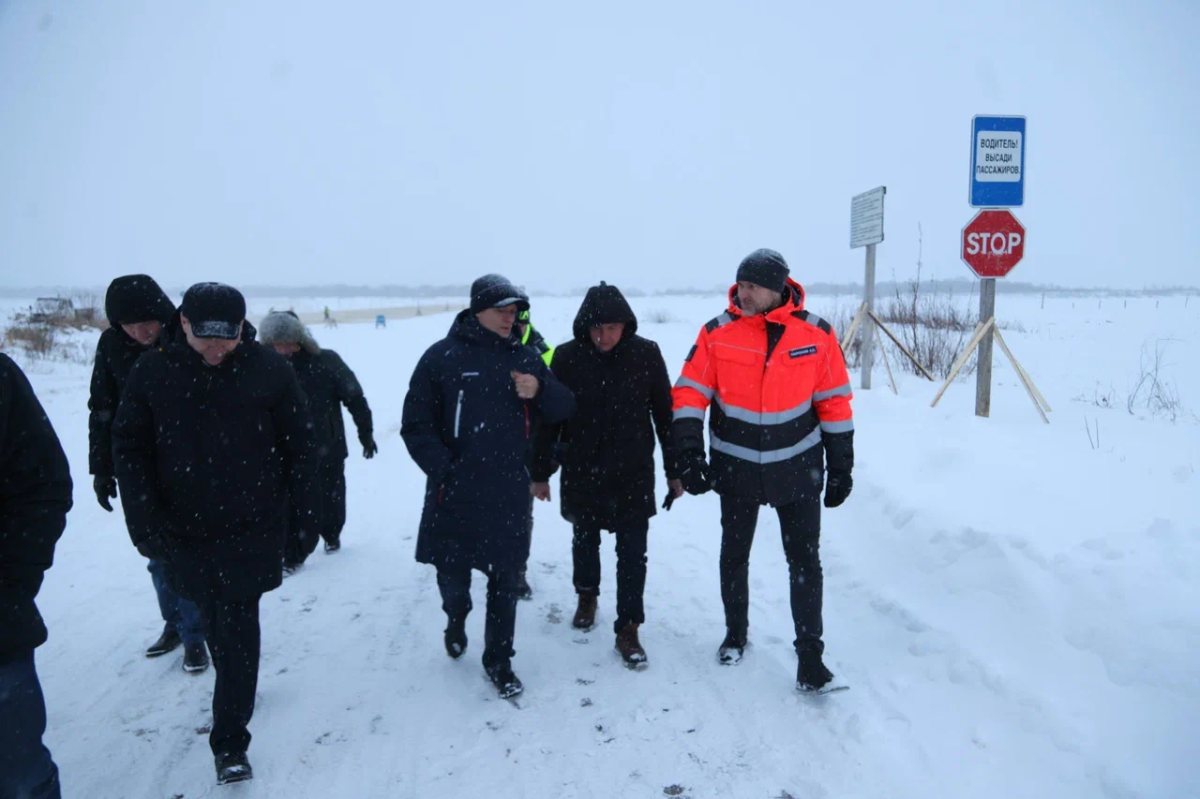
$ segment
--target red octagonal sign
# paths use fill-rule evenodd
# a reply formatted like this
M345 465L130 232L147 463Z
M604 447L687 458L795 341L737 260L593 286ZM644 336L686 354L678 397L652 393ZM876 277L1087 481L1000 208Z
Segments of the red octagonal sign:
M1026 233L1024 227L1009 210L995 209L986 209L978 212L962 230L961 258L979 278L1004 278L1023 259Z

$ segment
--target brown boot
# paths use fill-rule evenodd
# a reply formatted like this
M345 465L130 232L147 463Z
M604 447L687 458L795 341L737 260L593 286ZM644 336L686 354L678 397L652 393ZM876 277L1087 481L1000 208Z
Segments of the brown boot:
M615 646L628 667L638 669L648 665L647 656L639 641L638 634L639 625L631 622L625 625L621 632L617 634Z
M573 619L572 624L574 628L586 631L591 629L594 626L597 607L597 596L582 593L578 595L578 606Z

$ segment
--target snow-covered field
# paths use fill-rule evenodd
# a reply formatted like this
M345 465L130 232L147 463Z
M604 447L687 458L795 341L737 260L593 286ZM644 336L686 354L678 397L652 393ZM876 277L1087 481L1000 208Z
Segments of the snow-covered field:
M481 671L483 581L477 578L468 657L452 663L442 649L443 616L432 569L412 560L424 480L396 435L408 376L421 352L449 328L450 315L424 316L378 330L367 324L314 329L322 344L339 351L364 383L376 420L379 457L348 460L349 516L342 553L322 555L263 601L263 658L251 756L257 778L240 786L216 789L207 739L213 674L183 674L180 653L150 661L141 652L162 628L150 580L117 514L97 507L87 472L87 365L60 362L28 364L28 372L68 451L76 483L76 505L39 599L52 637L37 654L51 719L46 741L61 768L65 796L98 799L222 796L257 797L794 797L1200 797L1193 761L1200 741L1200 452L1200 304L1179 297L1121 300L1012 298L1001 295L998 315L1025 328L1004 335L1055 411L1044 426L998 349L992 419L973 417L973 377L955 384L935 410L928 407L937 386L905 375L894 397L879 364L873 391L855 397L857 465L852 499L824 519L827 663L853 689L819 700L796 696L785 564L774 514L762 514L752 562L751 647L739 668L718 667L714 653L724 631L718 581L718 498L687 496L652 522L643 640L652 665L642 674L624 670L611 646L616 561L606 536L600 625L586 636L571 629L570 529L552 505L538 503L530 572L536 598L520 605L514 667L528 686L520 709L495 698ZM634 299L642 334L660 342L674 376L700 325L724 309L723 297ZM1187 413L1175 422L1124 409L1144 351L1166 341L1163 376L1173 383ZM578 299L538 301L533 320L552 342L568 337ZM831 315L834 299L813 297L809 309ZM1112 391L1116 407L1101 408L1089 401Z

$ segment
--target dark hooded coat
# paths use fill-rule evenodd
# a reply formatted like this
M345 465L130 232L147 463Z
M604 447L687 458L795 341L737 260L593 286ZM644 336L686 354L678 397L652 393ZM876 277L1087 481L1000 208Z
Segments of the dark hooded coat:
M618 529L626 524L643 522L656 514L654 455L656 435L661 448L667 479L678 477L672 443L672 414L671 383L665 362L657 344L637 335L637 318L617 287L603 284L589 289L573 324L574 339L556 348L551 368L556 376L576 397L576 412L567 423L543 426L538 433L533 471L535 482L549 481L553 451L561 453L560 511L566 520L593 529ZM588 333L593 325L622 322L625 326L622 340L606 354L596 348Z
M307 328L292 311L272 312L260 322L258 339L266 345L282 342L297 342L301 348L289 358L296 371L309 403L323 457L343 461L349 456L342 408L346 405L355 423L359 441L364 447L373 440L373 418L362 387L353 372L336 351L321 348Z
M45 642L47 631L35 603L45 572L52 565L55 546L65 527L67 513L72 506L72 482L66 457L54 430L23 372L9 357L0 353L0 663L25 654ZM2 723L17 723L6 718Z
M126 380L139 357L154 347L145 347L130 337L122 330L121 325L158 320L165 325L160 340L169 341L174 331L170 329L175 307L167 295L151 277L144 275L131 275L116 278L109 286L105 299L105 310L110 327L101 334L96 349L89 397L89 474L111 478L114 474L112 454L112 425Z
M211 367L188 344L181 328L172 339L139 359L130 375L113 429L115 465L129 531L134 543L160 535L168 552L168 575L175 589L195 602L246 600L280 585L288 501L292 502L294 519L311 519L315 534L320 516L319 494L314 481L320 457L307 400L287 359L255 341L255 328L246 321L241 343L219 366Z
M441 567L464 566L489 572L519 569L528 559L530 542L527 532L530 482L531 430L535 422L561 422L574 411L574 399L531 348L522 346L515 332L505 339L484 328L469 309L458 314L447 337L430 347L417 364L404 402L401 435L413 459L428 477L415 559ZM526 401L518 397L510 373L514 371L537 376L541 386L536 398Z
M347 439L342 411L343 404L347 407L355 423L359 441L364 446L373 439L373 423L372 414L361 385L352 371L335 351L322 349L315 353L302 349L292 355L290 359L309 401L318 440L324 457L345 461L348 455Z

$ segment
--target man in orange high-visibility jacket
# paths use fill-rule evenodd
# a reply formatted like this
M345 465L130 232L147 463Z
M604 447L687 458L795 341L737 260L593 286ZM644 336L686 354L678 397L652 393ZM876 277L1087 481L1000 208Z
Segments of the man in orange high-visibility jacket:
M741 261L727 311L703 326L673 389L674 434L684 486L693 495L713 489L721 496L722 530L720 573L727 632L719 651L719 662L729 665L739 662L746 646L748 623L748 561L760 505L770 504L778 512L791 578L791 602L799 661L797 687L805 691L825 688L833 676L822 662L822 574L819 555L822 482L826 507L838 507L850 495L853 448L852 393L841 347L829 323L804 309L804 289L788 276L788 267L780 253L760 248ZM710 407L711 468L705 460L703 419Z

